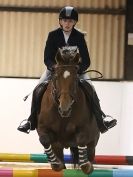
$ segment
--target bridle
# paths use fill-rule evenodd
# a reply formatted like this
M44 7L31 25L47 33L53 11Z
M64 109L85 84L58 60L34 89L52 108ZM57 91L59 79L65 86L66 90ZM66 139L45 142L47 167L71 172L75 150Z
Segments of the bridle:
M70 117L71 112L72 108L72 106L74 103L75 101L76 103L76 89L71 91L69 94L71 96L72 100L70 107L69 114L65 115L67 116L63 115L63 114L60 109L59 106L60 102L59 99L61 95L61 93L57 88L56 81L57 81L59 76L56 74L56 70L62 68L60 69L64 68L64 69L73 68L78 71L75 73L77 73L73 84L76 84L75 88L76 87L77 89L78 85L78 72L79 66L77 65L67 64L63 64L65 65L56 65L53 70L52 73L51 82L52 80L52 94L51 92L53 99L53 100L55 104L58 108L58 111L62 118L63 117Z

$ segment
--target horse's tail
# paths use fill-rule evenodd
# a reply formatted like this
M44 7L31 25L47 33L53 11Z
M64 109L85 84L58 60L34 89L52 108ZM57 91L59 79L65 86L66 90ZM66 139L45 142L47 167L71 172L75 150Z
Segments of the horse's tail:
M76 163L77 165L79 161L79 157L78 148L76 147L70 147L70 151L72 156L72 160L74 165L74 168L76 168Z

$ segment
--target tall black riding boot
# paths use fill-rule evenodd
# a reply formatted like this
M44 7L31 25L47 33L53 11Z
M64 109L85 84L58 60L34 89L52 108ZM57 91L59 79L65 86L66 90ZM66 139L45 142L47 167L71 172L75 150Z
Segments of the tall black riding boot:
M22 121L17 129L22 132L27 133L31 132L29 131L31 130L35 130L35 129L37 126L37 115L40 111L40 109L42 97L47 88L48 83L46 82L47 83L42 83L36 86L33 92L32 99L31 110L31 114L27 120ZM21 124L25 121L27 122L25 124Z
M110 116L106 116L101 109L98 97L94 89L93 96L93 105L94 103L93 111L95 115L99 129L101 133L105 133L109 129L113 127L117 124L117 120L112 118L112 120L110 121L106 121L105 118L108 117L112 117Z
M101 109L98 97L95 90L92 85L91 85L87 82L85 80L81 80L83 81L79 82L79 84L83 90L86 95L86 98L87 96L89 102L91 102L93 112L96 118L97 124L101 133L103 133L107 131L109 131L107 130L115 126L117 122L117 120L115 119L110 120L112 121L105 121L105 118L108 117L112 117L110 116L106 116L103 112Z

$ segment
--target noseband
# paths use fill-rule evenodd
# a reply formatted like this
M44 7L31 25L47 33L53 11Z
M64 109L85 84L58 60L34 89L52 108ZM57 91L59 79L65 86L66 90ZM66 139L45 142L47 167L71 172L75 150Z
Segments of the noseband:
M77 65L59 65L55 67L53 72L52 75L52 88L53 86L52 93L53 99L55 103L58 108L58 111L62 118L63 117L70 117L71 112L73 103L76 101L76 90L72 90L70 94L71 98L72 98L72 102L71 103L69 112L66 116L62 114L61 109L60 111L59 104L60 104L59 99L61 95L61 94L57 88L56 85L56 80L58 80L58 76L55 72L56 69L61 68L67 68L65 69L71 68L75 68L78 72L79 66ZM75 80L76 88L78 85L78 75L77 73Z

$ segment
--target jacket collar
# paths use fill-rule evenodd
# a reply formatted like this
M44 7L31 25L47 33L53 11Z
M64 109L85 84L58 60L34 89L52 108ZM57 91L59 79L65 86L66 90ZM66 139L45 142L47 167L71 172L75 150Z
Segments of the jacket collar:
M66 44L63 32L62 28L59 28L60 33L62 40L63 38L63 42L65 45L69 45L69 43L71 40L71 35L72 37L75 33L75 29L73 28L69 37L68 42L67 44Z

